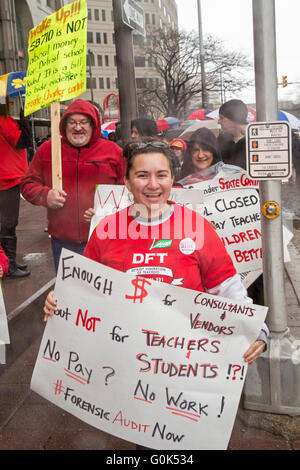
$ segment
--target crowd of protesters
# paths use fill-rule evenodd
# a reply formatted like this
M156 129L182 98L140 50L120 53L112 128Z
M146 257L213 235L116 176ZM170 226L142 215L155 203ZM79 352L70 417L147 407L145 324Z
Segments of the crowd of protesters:
M122 233L133 223L149 231L143 245L145 252L152 247L151 228L155 225L159 233L164 233L164 224L168 223L175 233L176 220L183 220L190 209L170 201L171 188L175 185L184 186L215 178L220 171L229 174L242 173L246 167L246 145L245 138L248 110L246 105L240 100L231 100L220 107L218 121L222 130L217 135L206 127L199 128L186 140L179 136L171 139L159 132L155 120L143 118L133 120L131 124L131 140L122 147L119 140L119 130L109 138L101 136L101 122L99 112L92 103L77 98L65 111L60 121L61 151L63 189L52 188L51 141L50 135L38 145L35 153L29 163L25 153L28 146L28 129L22 120L18 124L5 109L0 118L0 143L1 147L0 176L0 278L23 278L30 274L26 266L16 262L17 228L21 194L31 204L45 207L47 211L48 226L55 268L57 272L62 248L66 248L93 260L124 272L124 256L134 255L135 240L131 240L129 230L127 240L103 238L99 235L104 225L114 219L116 226L123 223ZM254 285L255 289L246 290L223 243L212 225L198 213L191 211L195 225L205 232L200 245L192 232L186 235L194 241L195 251L182 257L178 240L174 237L171 254L177 258L177 275L182 281L182 287L229 298L244 303L256 303L264 306L262 277ZM132 197L132 205L104 219L97 225L89 239L89 223L94 213L93 207L95 186L101 184L111 185L125 184ZM267 348L269 329L264 325L258 337L244 354L244 361L252 362ZM59 308L51 290L45 301L44 311L45 321ZM158 275L145 270L145 276L155 280ZM163 268L169 268L166 255ZM294 166L300 168L296 156Z
M35 143L37 148L33 158L28 159L26 152L30 146L30 131L23 115L18 123L10 116L7 106L0 108L0 142L2 158L0 160L0 241L3 254L8 260L8 271L3 267L4 263L0 260L2 267L0 274L6 278L23 278L30 274L26 265L16 262L17 245L16 228L18 224L20 193L30 203L43 206L47 209L48 225L47 229L50 236L55 268L57 271L61 249L64 247L82 254L88 241L89 227L88 223L94 214L93 205L94 189L96 184L122 184L130 152L127 145L123 148L120 142L120 123L117 123L116 131L110 133L106 139L101 133L101 124L99 112L90 102L78 98L67 109L61 118L60 129L62 148L62 167L63 189L52 188L51 173L51 135ZM170 150L174 182L182 186L213 178L220 172L233 173L246 170L246 143L245 139L248 111L247 107L241 100L233 99L220 106L218 122L221 128L218 136L206 127L199 128L187 141L179 136L168 140L167 133L159 132L155 119L139 118L131 121L131 142L153 140L167 143ZM294 136L293 145L294 168L299 169L299 142ZM253 299L263 305L263 297Z

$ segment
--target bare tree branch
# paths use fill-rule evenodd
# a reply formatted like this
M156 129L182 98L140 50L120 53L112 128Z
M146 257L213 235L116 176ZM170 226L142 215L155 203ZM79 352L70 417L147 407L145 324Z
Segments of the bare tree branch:
M145 49L145 54L151 58L153 64L161 79L161 85L157 87L142 89L138 96L139 103L145 109L157 110L171 116L183 117L190 100L201 93L202 89L200 55L198 34L194 33L189 34L172 30L165 32L161 30L152 30L152 44ZM205 69L207 90L211 92L220 91L221 85L225 91L239 91L248 86L250 82L241 74L251 66L250 62L242 53L235 51L226 51L220 39L208 35L204 44Z

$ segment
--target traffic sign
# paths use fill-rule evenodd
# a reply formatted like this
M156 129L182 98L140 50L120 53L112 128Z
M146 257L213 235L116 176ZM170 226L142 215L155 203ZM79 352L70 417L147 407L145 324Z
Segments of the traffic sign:
M274 122L255 122L248 124L246 135L247 163L247 172L251 178L259 180L276 180L289 178L292 172L291 129L289 123L285 121L278 121Z
M141 34L145 37L146 36L145 25L144 10L133 0L121 0L122 4L122 19L123 23L130 27L130 28L135 30Z

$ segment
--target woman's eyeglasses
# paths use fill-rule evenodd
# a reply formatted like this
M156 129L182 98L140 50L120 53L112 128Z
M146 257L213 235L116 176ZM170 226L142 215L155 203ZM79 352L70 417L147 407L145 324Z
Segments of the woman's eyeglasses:
M168 143L161 141L154 141L152 142L146 142L148 143L140 142L134 142L128 145L130 150L135 150L144 149L150 147L162 149L170 148L169 147Z

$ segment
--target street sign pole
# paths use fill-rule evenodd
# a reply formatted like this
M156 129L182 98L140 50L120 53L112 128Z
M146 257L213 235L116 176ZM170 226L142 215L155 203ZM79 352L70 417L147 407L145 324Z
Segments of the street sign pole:
M260 181L260 194L262 206L270 200L278 203L280 210L279 215L273 219L262 217L263 270L264 274L265 297L269 310L267 319L270 330L276 332L284 332L287 328L287 324L284 285L283 244L282 235L282 215L281 192L281 181ZM275 9L274 0L253 0L254 44L255 66L256 103L257 121L268 121L273 122L278 120L277 78L275 22Z
M119 92L120 109L121 131L121 137L123 144L129 141L131 136L131 120L136 118L138 116L136 90L135 76L133 52L132 35L132 29L124 24L122 13L123 4L122 0L113 0L114 27L115 31L115 38L117 65Z
M201 0L197 0L198 14L198 28L199 38L200 58L201 70L202 92L202 107L207 109L208 105L207 93L206 84L205 60L204 54L203 37L202 23L201 4Z
M271 334L268 351L252 364L248 371L247 379L244 390L244 408L293 415L300 415L300 397L299 393L300 377L299 344L290 334L287 324L287 315L284 285L284 274L282 218L281 181L275 180L260 181L260 195L262 208L268 208L262 212L261 226L262 232L263 270L265 302L269 309L267 321ZM253 21L255 68L256 101L257 121L267 122L274 122L278 120L276 52L275 11L275 0L253 0Z

